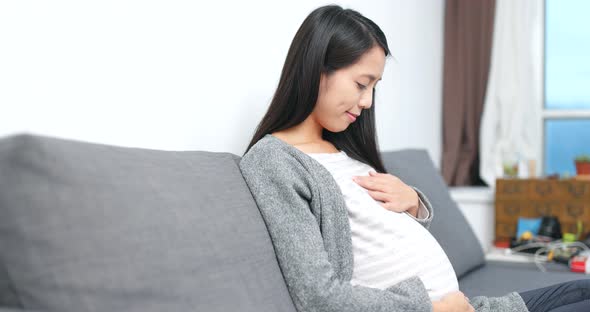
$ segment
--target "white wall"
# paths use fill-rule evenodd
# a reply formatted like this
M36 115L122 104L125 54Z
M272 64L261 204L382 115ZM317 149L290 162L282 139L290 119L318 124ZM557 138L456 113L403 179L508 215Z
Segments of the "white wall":
M255 127L269 104L291 40L305 17L318 6L334 3L357 10L377 23L385 33L395 58L389 59L378 93L377 105L378 133L382 151L410 147L426 148L438 167L441 150L441 123L442 49L444 0L396 1L241 1L150 1L106 0L89 2L75 1L0 1L0 136L21 132L28 132L116 145L171 150L199 150L222 151L242 155Z
M495 235L495 206L494 201L495 193L494 189L487 187L481 187L453 187L449 188L450 194L453 200L457 203L460 210L466 218L484 251L487 253L493 248Z

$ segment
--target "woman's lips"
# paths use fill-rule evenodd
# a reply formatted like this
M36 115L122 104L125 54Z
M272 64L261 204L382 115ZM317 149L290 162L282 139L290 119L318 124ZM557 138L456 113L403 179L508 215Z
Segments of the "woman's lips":
M346 112L349 117L352 123L353 122L356 120L356 117L350 113L348 112Z

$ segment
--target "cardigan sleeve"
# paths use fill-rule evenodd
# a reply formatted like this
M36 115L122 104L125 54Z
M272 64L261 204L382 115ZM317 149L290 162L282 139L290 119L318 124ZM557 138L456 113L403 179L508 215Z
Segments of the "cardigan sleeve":
M420 204L418 219L406 211L404 212L412 218L421 224L428 230L430 226L433 218L433 209L432 205L424 193L414 186L410 186L417 192L419 198Z
M428 209L420 198L419 199L419 206L417 214L417 217L414 216L410 213L406 211L405 212L416 221L424 221L428 218L430 214L428 210Z
M344 312L363 311L390 312L413 311L432 311L432 303L423 282L416 276L406 279L384 290L357 285L338 278L325 250L319 224L310 208L310 204L313 197L313 179L300 162L290 155L252 150L241 159L239 167L264 220L272 242L282 274L293 302L298 311L313 312L326 312L337 311Z

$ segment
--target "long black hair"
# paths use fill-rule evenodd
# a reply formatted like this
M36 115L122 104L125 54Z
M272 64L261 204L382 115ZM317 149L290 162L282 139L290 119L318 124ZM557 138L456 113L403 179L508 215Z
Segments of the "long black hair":
M334 71L356 63L362 55L376 45L383 49L387 58L390 54L385 35L374 22L352 9L344 9L337 5L326 5L316 9L308 15L298 30L290 46L277 88L267 112L256 128L255 133L244 154L245 155L254 144L267 134L296 126L305 120L314 109L318 96L321 72L329 75ZM375 126L375 89L373 89L372 105L361 114L354 123L350 124L344 131L334 132L324 129L322 135L323 139L330 142L337 148L344 151L351 157L371 166L378 172L386 173L378 147Z

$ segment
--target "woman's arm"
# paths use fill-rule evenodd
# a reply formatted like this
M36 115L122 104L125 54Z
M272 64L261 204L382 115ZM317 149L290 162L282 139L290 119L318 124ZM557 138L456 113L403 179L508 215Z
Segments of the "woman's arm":
M432 304L424 285L417 276L405 280L385 290L349 284L351 282L339 280L324 248L323 241L318 222L310 209L310 202L312 198L312 183L310 175L298 160L289 155L284 156L277 152L252 151L240 160L240 169L262 215L270 235L282 273L292 299L298 311L312 312L317 311L338 311L342 312L365 311L432 311Z

